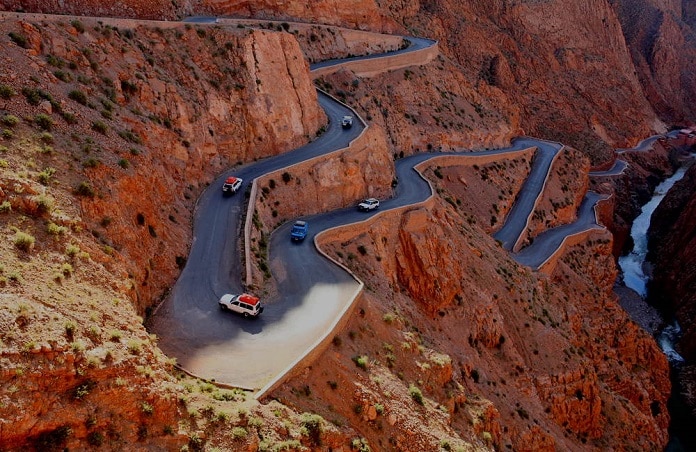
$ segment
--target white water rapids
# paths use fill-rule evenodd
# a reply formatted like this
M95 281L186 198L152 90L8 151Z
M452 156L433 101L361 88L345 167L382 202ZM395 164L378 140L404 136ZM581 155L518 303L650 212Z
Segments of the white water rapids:
M645 299L647 295L647 283L649 278L644 271L645 258L648 250L647 232L650 225L651 216L664 197L676 182L683 178L686 169L683 165L670 177L657 186L651 200L643 206L640 214L634 221L630 232L634 243L634 249L627 255L619 258L618 263L623 272L624 284ZM657 336L657 342L670 361L675 362L683 362L684 360L674 349L673 345L680 333L680 328L675 319L671 325L667 325Z

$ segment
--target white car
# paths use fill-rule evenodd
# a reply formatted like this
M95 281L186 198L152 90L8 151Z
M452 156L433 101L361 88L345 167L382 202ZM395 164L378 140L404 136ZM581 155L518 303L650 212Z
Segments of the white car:
M241 314L245 317L250 317L248 316L256 317L262 313L264 309L259 298L247 293L244 293L239 295L227 294L224 295L220 298L219 303L220 308L225 311L232 311Z
M233 194L237 192L241 187L243 180L240 178L232 176L227 178L222 187L223 194Z
M345 116L343 116L341 123L343 129L351 128L353 123L353 117L348 115Z
M358 209L362 211L370 211L374 210L378 208L380 204L379 200L375 198L369 198L364 200L357 205Z

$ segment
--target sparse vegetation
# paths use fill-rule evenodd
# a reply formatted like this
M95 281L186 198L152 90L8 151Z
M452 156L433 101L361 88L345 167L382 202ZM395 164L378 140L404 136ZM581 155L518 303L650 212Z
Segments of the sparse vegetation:
M9 114L3 116L1 120L2 124L3 124L9 127L13 127L17 125L20 121L20 120L17 116ZM1 94L0 92L0 96L1 98Z
M87 103L87 97L85 93L79 90L73 90L68 93L68 97L78 103L82 105L86 105Z
M102 121L98 120L92 123L91 128L97 132L101 134L106 135L108 131L108 125Z
M8 35L13 42L20 47L25 48L29 48L29 43L26 37L22 34L14 32L9 32Z
M15 247L23 251L27 252L31 250L34 246L35 242L35 237L30 234L22 231L16 231L14 238L14 243Z
M367 356L356 356L352 358L352 359L356 365L357 366L362 369L365 370L367 369L368 360Z
M414 401L419 404L422 405L424 404L422 392L421 392L420 388L419 388L413 384L412 383L409 387L409 394Z
M38 114L34 117L34 123L40 128L47 131L50 131L53 125L53 121L51 117L45 114L42 113Z
M95 196L95 192L90 183L86 181L83 181L77 186L74 193L80 196L87 197L91 198Z
M0 98L7 100L13 97L16 93L12 87L8 85L2 84L0 84Z

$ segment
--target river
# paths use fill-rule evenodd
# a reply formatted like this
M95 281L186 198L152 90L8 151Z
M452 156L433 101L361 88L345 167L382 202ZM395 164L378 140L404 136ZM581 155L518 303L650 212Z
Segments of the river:
M681 389L679 368L685 359L673 348L680 336L680 328L676 320L666 323L658 311L647 302L648 294L647 288L650 275L645 259L648 249L647 233L653 213L665 196L675 183L682 179L689 165L683 165L671 176L657 186L650 201L643 206L640 214L634 221L630 232L635 246L630 253L619 258L618 262L623 274L623 285L636 293L630 294L618 284L621 304L635 321L654 336L658 344L669 360L671 370L672 392L668 406L671 418L670 429L670 440L665 449L666 452L681 452L689 450L695 444L691 438L693 417L680 396Z
M640 296L641 300L635 300L630 303L639 303L647 305L647 284L649 280L649 275L646 271L646 264L645 260L648 249L648 243L647 232L650 225L651 216L665 196L675 183L682 179L686 171L686 166L682 166L671 176L657 186L650 201L642 207L640 215L634 220L631 230L631 235L634 245L633 250L628 254L619 258L618 263L622 271L625 286L633 290ZM673 345L680 333L678 322L674 321L666 326L656 335L656 340L671 363L685 361L675 350ZM629 313L637 311L636 306L627 306ZM645 306L640 306L641 310L652 309Z

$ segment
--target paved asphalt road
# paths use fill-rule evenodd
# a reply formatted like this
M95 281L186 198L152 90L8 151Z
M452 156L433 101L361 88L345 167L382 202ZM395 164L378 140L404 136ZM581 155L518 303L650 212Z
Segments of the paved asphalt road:
M239 167L221 174L201 196L195 212L193 241L187 263L170 295L148 321L148 329L159 337L159 345L168 356L175 357L184 369L202 377L245 388L260 388L290 365L328 331L362 285L317 252L313 244L314 235L325 228L364 220L387 209L420 202L432 195L428 184L412 167L418 163L446 153L422 153L398 160L395 164L398 181L394 198L383 201L378 211L369 213L359 212L352 207L306 218L310 225L310 232L306 240L298 245L289 241L290 221L273 232L270 239L270 266L281 293L276 299L262 300L267 304L264 312L258 319L249 319L219 310L217 301L224 293L240 293L243 289L240 255L241 219L246 207L245 190L254 178L295 163L345 147L361 132L365 125L355 120L353 128L345 130L340 127L340 117L354 112L320 92L319 101L330 119L327 130L321 137L305 146L284 154ZM542 187L551 161L559 145L529 138L515 139L511 148L481 152L503 156L508 152L533 146L538 148L532 171L502 229L495 236L506 243L513 243L524 227ZM551 233L534 241L534 248L520 255L531 263L542 261L552 253L558 239L571 231ZM221 191L222 181L230 175L244 178L244 184L238 194L224 198ZM596 226L592 208L583 210L573 231ZM586 203L591 206L594 198L589 194Z

